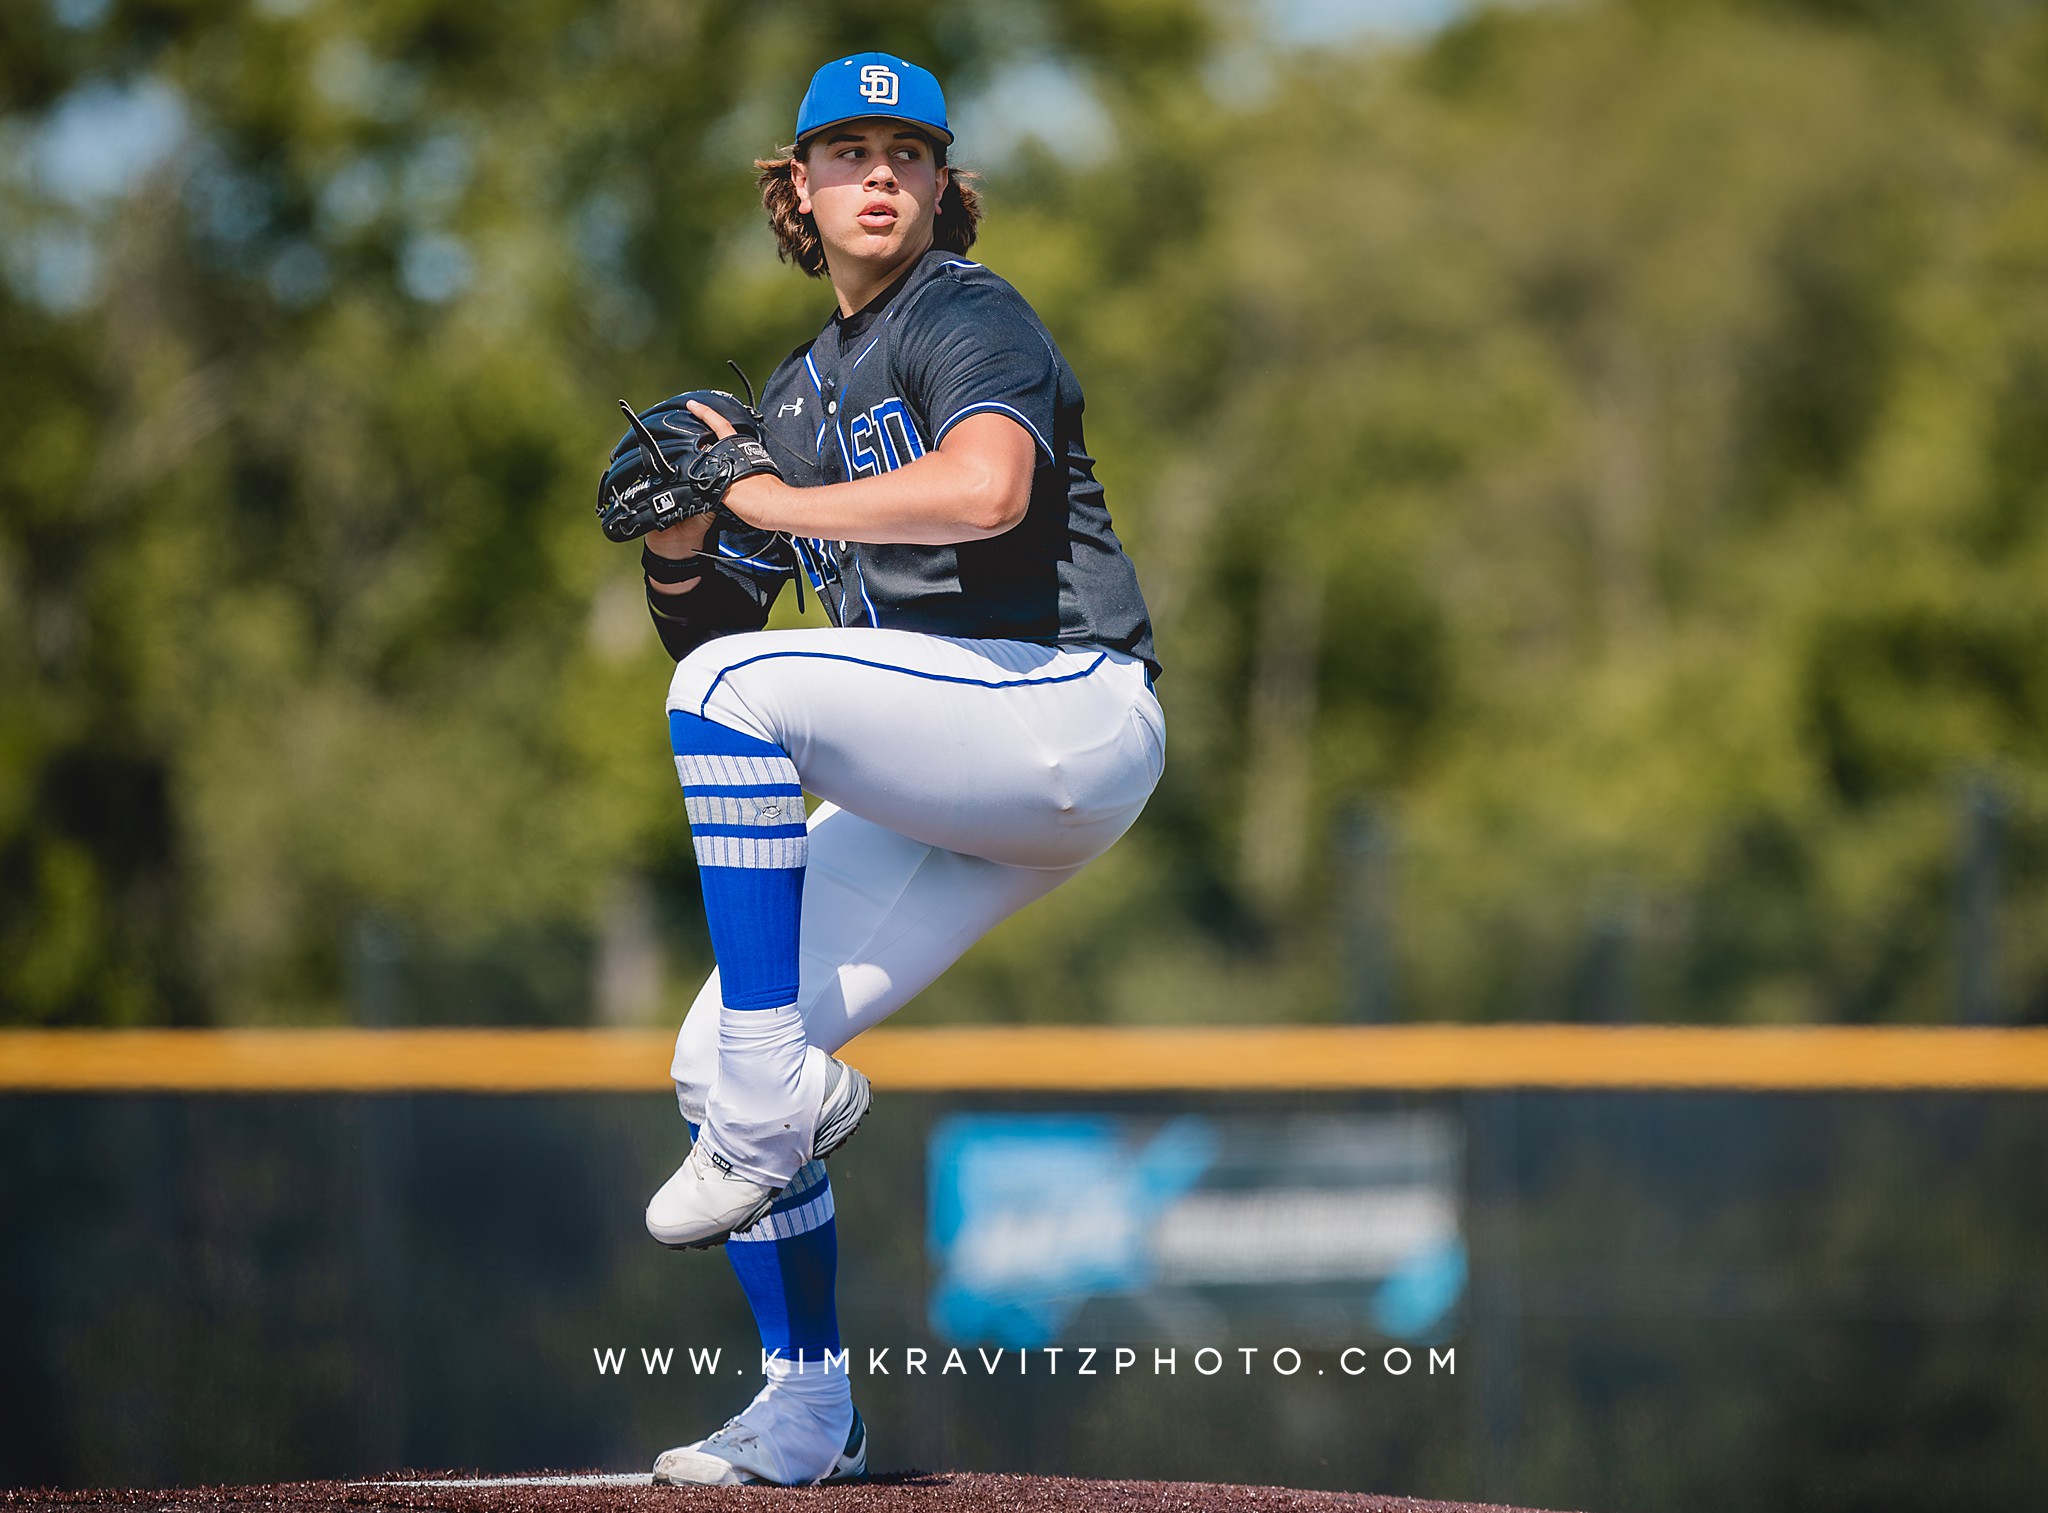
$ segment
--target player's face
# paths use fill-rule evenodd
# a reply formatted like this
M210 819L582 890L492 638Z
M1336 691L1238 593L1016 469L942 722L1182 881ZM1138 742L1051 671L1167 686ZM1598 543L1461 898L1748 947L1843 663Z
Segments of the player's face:
M830 128L793 166L792 179L801 207L814 217L830 265L858 264L870 269L893 268L921 254L932 244L937 205L948 181L948 170L938 166L930 138L899 121L861 120Z

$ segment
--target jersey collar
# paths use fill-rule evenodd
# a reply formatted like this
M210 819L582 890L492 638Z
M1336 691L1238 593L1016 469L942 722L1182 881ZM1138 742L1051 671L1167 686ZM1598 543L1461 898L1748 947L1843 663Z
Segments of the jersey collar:
M842 315L835 311L832 320L838 331L841 349L859 339L881 316L922 266L924 259L920 258L909 266L883 290L861 308L849 315Z
M836 354L842 352L860 339L902 301L907 293L921 286L947 266L964 260L961 255L935 246L929 249L865 306L850 315L842 315L835 311L828 321L824 334Z

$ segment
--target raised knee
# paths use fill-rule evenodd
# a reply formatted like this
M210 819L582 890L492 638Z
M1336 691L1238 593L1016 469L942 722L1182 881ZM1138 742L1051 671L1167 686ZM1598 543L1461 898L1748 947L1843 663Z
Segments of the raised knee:
M669 687L665 708L698 714L728 664L729 646L724 644L730 638L719 638L695 649L678 662Z
M679 1110L685 1120L694 1126L701 1125L705 1117L709 1087L709 1077L697 1077L691 1067L677 1066L671 1068Z

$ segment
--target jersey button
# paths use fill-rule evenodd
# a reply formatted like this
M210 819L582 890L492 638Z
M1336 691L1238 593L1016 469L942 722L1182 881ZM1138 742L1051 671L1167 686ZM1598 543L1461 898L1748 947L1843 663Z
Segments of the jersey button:
M828 415L836 415L837 407L836 400L827 402L826 408Z

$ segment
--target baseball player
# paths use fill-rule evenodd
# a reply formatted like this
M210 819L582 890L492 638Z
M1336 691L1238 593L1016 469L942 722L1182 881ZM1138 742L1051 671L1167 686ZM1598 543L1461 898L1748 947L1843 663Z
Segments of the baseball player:
M764 203L785 259L830 282L837 306L822 330L775 369L755 409L727 394L698 390L636 415L600 487L599 512L614 539L642 537L649 606L664 644L679 659L666 704L717 964L679 1032L671 1074L694 1143L646 1209L650 1234L674 1248L723 1244L761 1329L767 1381L752 1403L712 1435L659 1456L656 1482L807 1484L863 1474L868 1448L842 1358L833 1294L837 1241L824 1158L855 1131L872 1098L866 1079L830 1054L910 1000L995 924L1076 874L1132 825L1160 777L1165 748L1148 614L1082 440L1082 391L1051 336L1015 288L967 257L981 212L972 188L947 167L951 135L937 79L900 58L872 52L827 63L810 82L787 154L758 164ZM833 628L762 632L770 603L788 581L819 595Z

